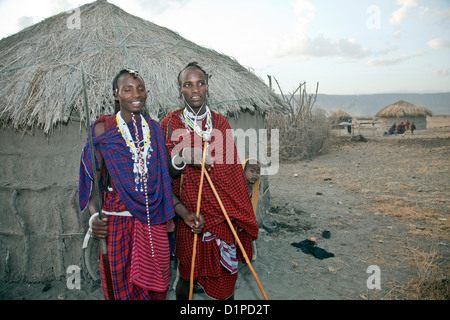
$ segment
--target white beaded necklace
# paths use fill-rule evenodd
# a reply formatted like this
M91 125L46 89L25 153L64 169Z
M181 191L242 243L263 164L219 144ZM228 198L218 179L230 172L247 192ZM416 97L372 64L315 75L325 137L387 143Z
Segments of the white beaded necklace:
M148 124L143 116L142 118L141 125L143 135L143 139L144 145L142 148L138 137L138 133L135 118L132 112L133 122L135 127L136 137L136 144L130 132L126 123L121 116L121 112L117 112L116 118L119 130L122 136L126 143L129 147L129 149L132 154L132 158L134 162L134 166L133 171L135 179L136 191L137 191L140 184L140 191L143 192L143 178L147 173L147 160L150 159L152 150L151 146L149 128ZM141 152L142 154L144 165L143 169L139 164L139 157ZM135 147L137 143L138 147Z
M192 129L201 137L206 141L210 141L211 137L211 133L213 128L211 113L209 107L205 105L205 110L204 114L200 115L189 112L186 108L183 111L183 116L186 124ZM202 129L197 123L198 120L202 120L206 117L207 120L205 126L205 130L202 130ZM200 107L199 111L199 113L201 109Z
M151 251L151 256L154 257L154 252L149 211L147 181L147 175L148 171L147 164L147 160L151 158L151 153L148 153L154 151L151 147L149 127L144 117L141 115L141 125L144 139L143 140L145 143L143 147L140 146L138 129L134 113L132 113L132 119L135 132L135 141L133 139L126 123L118 112L116 117L119 128L123 138L130 147L130 151L132 154L132 158L134 162L134 167L133 171L135 176L136 192L138 188L140 184L140 191L144 192L149 236ZM135 142L138 146L136 148Z

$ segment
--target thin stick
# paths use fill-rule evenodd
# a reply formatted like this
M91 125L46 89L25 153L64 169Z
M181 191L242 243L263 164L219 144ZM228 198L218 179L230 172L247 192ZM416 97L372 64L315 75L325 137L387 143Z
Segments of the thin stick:
M240 240L234 228L228 215L218 194L214 186L208 173L205 170L205 175L221 208L230 228L239 246L247 264L253 275L266 301L268 298L261 284L257 275L253 268Z
M200 183L198 195L197 206L196 215L198 219L200 212L201 196L205 170L205 164L207 145L207 141L204 142L204 147L202 160L201 169ZM193 249L191 265L190 283L189 300L192 300L193 293L193 289L195 261L196 256L197 240L198 234L194 233Z
M98 213L98 217L100 220L103 218L102 211L102 207L100 194L99 187L99 183L96 171L96 167L91 126L89 114L88 101L86 89L84 72L83 63L81 63L82 83L86 117L88 135L90 154L93 173L94 184L93 188L96 196ZM115 300L111 274L106 238L101 238L103 239L99 239L100 243L100 247L102 259L102 263L103 263L106 281L106 285L107 293L109 300Z

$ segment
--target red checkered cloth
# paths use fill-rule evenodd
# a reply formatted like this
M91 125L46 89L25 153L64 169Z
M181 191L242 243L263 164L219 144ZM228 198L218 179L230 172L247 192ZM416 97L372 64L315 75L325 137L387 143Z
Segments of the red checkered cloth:
M257 239L258 233L258 227L251 202L242 166L239 160L230 126L227 119L211 110L213 127L210 149L216 161L209 174L216 190L235 228L243 229L238 235L250 260L252 259L252 249L251 242ZM215 241L203 242L201 234L198 238L194 277L204 288L207 294L216 299L225 299L233 294L237 277L237 273L233 275L220 264L220 251ZM228 244L236 243L219 204L206 178L204 178L200 212L204 218L205 222L204 232L209 232ZM182 113L183 109L179 109L168 115L161 123L165 137L168 156L170 157L173 149L177 152L180 146L175 147L179 144L184 147L190 143L190 147L203 145L195 133L187 129ZM181 199L189 211L196 212L201 170L191 165L187 165L183 171L184 177L181 194L179 194L179 178L173 180L173 190ZM180 276L186 280L190 278L190 273L193 244L193 232L181 221L178 225L176 240L176 255L180 262L179 268ZM185 131L185 137L180 136L173 142L169 135L181 133L177 128ZM238 246L236 255L241 262L245 261Z
M148 228L133 217L115 216L108 216L108 230L107 247L113 285L114 296L115 300L144 300L165 299L168 287L170 275L170 268L169 247L166 224L152 226L152 240L155 253L155 258L148 253L140 251L136 253L136 248L140 248L144 244L144 248L148 247ZM105 285L106 281L102 262L100 265L100 269L102 281L102 289L104 298L108 299L107 293ZM140 277L141 273L139 272L143 267L148 268L145 279ZM137 241L142 242L138 246Z

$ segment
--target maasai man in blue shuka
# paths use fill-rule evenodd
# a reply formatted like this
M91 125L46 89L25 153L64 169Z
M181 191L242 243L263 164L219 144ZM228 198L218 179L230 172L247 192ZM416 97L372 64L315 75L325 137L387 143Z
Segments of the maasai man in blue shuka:
M143 81L136 70L123 69L115 78L113 84L113 93L120 106L120 111L114 116L103 115L92 126L93 143L95 150L95 160L103 197L102 212L107 216L102 220L98 219L95 193L91 192L92 188L93 175L88 142L83 151L80 164L79 197L81 211L88 208L93 236L106 239L115 299L165 299L167 292L170 275L170 257L166 223L174 216L173 203L174 199L171 187L172 180L168 172L166 150L161 128L157 122L141 114L147 98L147 92ZM107 299L104 269L101 263L102 286L105 299ZM109 183L105 186L105 168L110 177Z

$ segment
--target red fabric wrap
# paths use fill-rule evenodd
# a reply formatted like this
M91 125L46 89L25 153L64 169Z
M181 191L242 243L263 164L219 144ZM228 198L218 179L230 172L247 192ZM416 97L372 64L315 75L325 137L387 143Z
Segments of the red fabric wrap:
M209 172L213 184L235 229L244 229L237 234L250 260L252 259L252 249L251 242L257 239L258 233L258 228L242 166L239 160L230 126L227 119L211 110L213 129L211 143L209 147L215 160L214 166ZM226 299L233 293L237 274L232 275L220 265L219 249L214 241L208 242L202 242L202 234L198 238L194 277L204 288L206 293L216 299ZM226 243L231 244L236 242L218 202L206 178L204 178L200 212L205 221L204 232L208 231ZM183 109L179 109L168 115L161 123L166 142L168 156L172 157L172 150L179 152L180 146L203 147L200 137L193 132L186 129L182 113ZM190 212L196 212L201 170L191 165L187 165L183 171L184 177L181 194L179 186L180 182L179 178L174 179L173 190L180 198ZM175 253L180 262L179 268L180 276L186 280L190 278L190 273L193 245L193 232L180 220L177 231ZM238 259L245 263L242 253L238 246L237 253ZM180 136L178 129L183 129L185 137ZM171 137L179 138L172 142Z
M166 223L151 226L153 248L156 255L152 257L150 248L148 226L143 224L137 219L132 217L108 215L108 229L107 246L115 300L162 300L166 298L170 275L170 257ZM128 211L119 195L114 189L114 181L110 181L114 191L105 190L102 209L111 212ZM105 122L105 131L115 127L117 123L114 116L101 116L96 123ZM108 300L103 262L100 267L103 295Z

